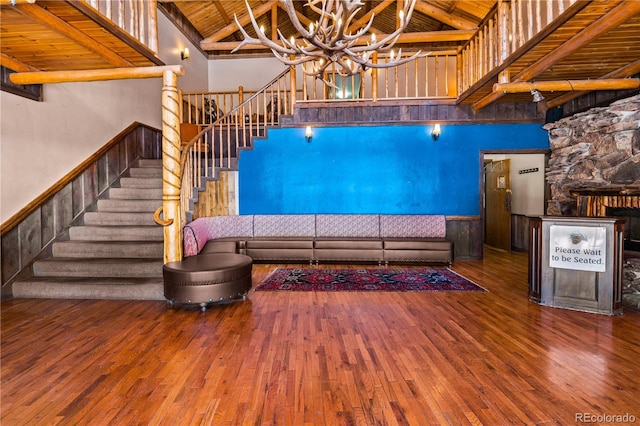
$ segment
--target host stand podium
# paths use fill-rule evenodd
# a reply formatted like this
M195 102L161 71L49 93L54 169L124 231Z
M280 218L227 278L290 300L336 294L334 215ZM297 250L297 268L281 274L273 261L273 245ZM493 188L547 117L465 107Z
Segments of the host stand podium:
M532 302L547 306L611 315L622 314L623 233L625 220L621 219L601 217L569 217L544 216L530 218L529 285L529 298Z

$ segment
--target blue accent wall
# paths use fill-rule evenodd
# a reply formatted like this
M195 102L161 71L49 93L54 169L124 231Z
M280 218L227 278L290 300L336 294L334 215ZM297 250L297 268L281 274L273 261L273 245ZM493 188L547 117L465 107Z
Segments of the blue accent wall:
M242 152L239 161L239 206L241 214L270 214L349 213L480 215L480 150L549 149L548 134L539 124L493 124L453 125L443 124L441 137L435 142L430 135L431 126L315 127L311 143L306 142L303 128L269 129L268 139L254 141L254 150Z

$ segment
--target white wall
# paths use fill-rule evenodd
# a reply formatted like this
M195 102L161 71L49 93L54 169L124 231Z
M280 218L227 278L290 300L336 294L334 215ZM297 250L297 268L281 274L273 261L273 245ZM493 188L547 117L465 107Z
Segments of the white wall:
M512 207L512 213L517 214L530 216L544 215L545 207L544 201L545 169L545 159L543 154L520 154L507 156L511 159L511 187L513 192ZM538 168L538 172L519 174L520 170L534 169Z
M139 80L126 80L84 83L51 84L44 87L44 102L36 102L4 92L0 93L0 222L4 222L23 208L133 122L137 121L161 129L161 100L162 78ZM159 57L167 64L184 64L186 75L179 78L179 87L184 90L207 90L207 59L190 45L191 60L182 62L179 51L188 43L182 33L177 30L163 14L159 12Z
M181 33L163 13L159 12L158 17L159 57L168 65L182 65L186 73L179 78L179 88L184 92L203 92L208 90L208 60L206 56ZM189 50L191 57L187 60L182 60L180 54L186 46Z
M260 57L258 58L246 58L241 60L242 66L239 66L239 60L231 58L217 59L213 59L209 61L209 91L237 91L239 86L243 86L245 91L254 91L263 87L288 67L274 57Z
M544 201L545 169L545 158L544 154L493 154L484 156L485 159L499 160L510 159L510 180L512 192L512 214L532 216L544 215L545 207ZM520 170L534 169L538 168L538 172L519 174Z

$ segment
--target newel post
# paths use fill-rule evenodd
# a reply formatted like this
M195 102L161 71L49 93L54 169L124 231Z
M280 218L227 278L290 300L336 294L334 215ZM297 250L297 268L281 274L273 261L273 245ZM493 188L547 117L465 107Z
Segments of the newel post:
M163 183L162 196L164 223L164 263L182 260L182 224L180 202L181 174L180 155L181 157L180 124L179 110L180 100L177 85L178 75L172 71L168 70L163 73L162 104L162 145Z

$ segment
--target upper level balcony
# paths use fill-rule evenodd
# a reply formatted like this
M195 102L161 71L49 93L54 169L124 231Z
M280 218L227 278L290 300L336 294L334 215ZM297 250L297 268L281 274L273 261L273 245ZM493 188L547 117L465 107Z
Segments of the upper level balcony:
M425 101L472 105L475 111L497 102L532 102L532 90L540 93L545 109L561 105L585 93L602 90L612 91L638 88L631 78L640 72L640 2L619 0L503 0L435 1L417 0L411 20L396 43L405 55L421 50L420 58L399 68L375 69L346 80L327 73L326 80L334 79L337 87L331 88L296 71L295 96L289 103L402 101L407 103ZM243 38L233 17L248 31L252 30L245 2L142 0L0 0L0 65L18 72L83 70L164 65L158 57L157 11L160 7L211 60L271 54L264 46L249 45L230 55ZM373 18L373 27L380 36L392 32L397 24L397 12L404 1L366 1L349 30L357 29ZM277 41L279 29L285 37L297 35L280 2L249 0L256 21ZM314 14L300 2L294 2L300 22L309 24ZM380 53L377 62L387 61L389 57Z

